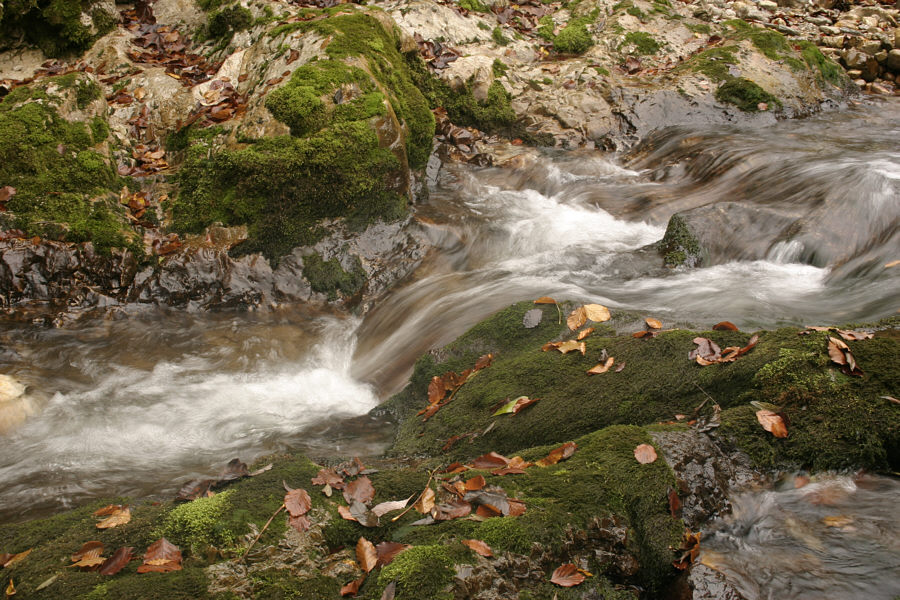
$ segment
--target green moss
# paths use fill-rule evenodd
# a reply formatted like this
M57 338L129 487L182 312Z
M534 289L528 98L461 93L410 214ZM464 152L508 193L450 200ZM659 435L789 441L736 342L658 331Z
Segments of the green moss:
M764 103L770 106L781 108L782 104L778 98L766 91L757 84L749 79L738 77L734 77L724 82L716 91L715 96L718 101L733 104L745 112L759 112L759 103Z
M703 23L684 23L685 27L691 31L695 33L707 34L708 36L711 32L711 28L709 24Z
M644 12L637 7L632 5L626 9L626 13L635 17L641 20L646 20L647 16Z
M94 100L99 99L102 95L102 91L99 85L89 78L79 78L77 83L76 100L76 105L79 109L83 109Z
M798 43L802 57L809 66L818 70L823 80L835 86L843 87L847 85L848 79L846 75L839 65L826 57L821 53L816 45L808 41L803 40Z
M633 46L635 54L642 55L652 55L657 53L661 46L651 35L644 32L630 32L626 34L623 46Z
M495 59L492 65L492 72L495 78L499 78L504 76L507 72L509 68L504 62L499 59Z
M510 41L503 33L501 28L498 26L492 30L492 39L497 45L504 46L509 45Z
M176 506L167 516L158 536L165 537L170 541L183 548L189 548L195 553L199 553L209 545L218 546L229 543L236 537L236 533L221 528L220 523L224 514L231 509L228 499L232 491L226 491L210 497L199 498L193 501Z
M113 247L130 247L138 251L139 245L128 225L123 211L113 196L106 196L121 187L121 182L108 158L89 148L108 136L108 127L102 118L94 118L89 129L84 123L65 121L47 101L21 103L25 98L46 97L46 92L33 90L11 94L0 104L0 180L16 188L18 193L6 204L15 218L14 225L32 235L75 242L92 241L98 250L106 252ZM43 90L60 81L54 78L43 83Z
M594 18L591 16L572 19L567 24L559 33L553 41L555 51L564 54L574 54L579 55L584 53L593 45L594 41L592 36L588 30L588 26L593 23Z
M340 591L341 585L336 579L322 575L316 575L306 578L301 578L291 573L279 570L269 570L261 572L255 572L250 577L253 587L253 597L257 600L323 600L332 599L336 600L341 598Z
M382 588L396 580L396 595L398 599L428 598L434 600L450 600L454 596L446 590L454 575L453 564L453 557L446 546L435 545L414 547L398 555L390 564L383 568L378 577L378 585Z
M663 256L665 265L671 267L677 267L685 265L691 267L699 266L702 261L702 249L696 237L692 235L683 216L676 214L670 218L663 238L659 243L659 251Z
M93 574L98 580L103 580L87 594L79 597L67 596L81 600L152 600L159 599L188 600L209 598L207 591L207 580L202 568L187 568L181 571L166 573L152 573L127 577L120 576L111 578Z
M490 12L490 8L479 0L459 0L459 6L464 9L473 12L488 13Z
M23 36L26 42L41 49L47 56L56 57L78 54L89 49L96 39L110 31L115 23L115 18L100 8L92 7L95 3L91 0L6 0L4 10L0 12L0 50L11 47ZM89 16L89 24L82 23L81 16L83 12Z
M736 46L724 46L722 47L709 49L702 52L689 59L682 68L702 73L707 76L710 80L717 82L724 81L732 77L729 70L729 65L735 65L739 63L735 53L740 49Z
M304 257L303 268L303 274L309 282L314 291L327 294L329 300L336 300L339 292L346 297L352 296L362 289L366 280L366 275L358 256L354 256L355 264L349 273L343 268L336 257L324 262L320 254L314 253Z
M539 26L536 30L536 34L543 39L549 42L553 41L555 37L554 31L555 29L555 24L551 15L544 15L539 21Z
M207 33L210 38L222 40L230 40L234 33L247 29L251 26L253 19L252 13L248 9L236 4L209 15L207 23Z

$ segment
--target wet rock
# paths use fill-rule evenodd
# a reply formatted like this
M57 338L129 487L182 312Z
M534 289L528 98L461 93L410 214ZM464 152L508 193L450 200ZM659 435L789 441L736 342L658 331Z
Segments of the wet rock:
M692 566L688 577L689 595L684 597L694 600L748 600L727 581L724 575L702 564Z
M0 436L14 430L37 411L37 406L34 400L26 394L26 387L16 379L8 375L0 374Z
M728 498L734 491L763 483L763 476L752 467L751 459L746 455L734 450L724 451L714 438L693 428L688 430L656 432L652 434L655 442L663 452L663 456L678 478L680 488L677 492L682 503L681 516L687 526L697 530L705 522L730 510Z
M900 49L892 49L888 54L885 61L886 67L891 71L895 73L900 73Z

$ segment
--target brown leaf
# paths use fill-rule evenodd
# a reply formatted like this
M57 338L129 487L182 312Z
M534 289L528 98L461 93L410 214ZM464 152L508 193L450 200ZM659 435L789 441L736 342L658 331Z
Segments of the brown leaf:
M553 573L551 577L551 582L562 587L573 587L580 584L585 580L585 576L579 572L578 568L573 564L569 563L558 567Z
M395 600L396 581L391 581L385 588L380 600Z
M659 320L654 318L649 317L645 318L645 322L646 326L650 329L662 329L662 324Z
M465 491L473 491L482 489L486 484L485 478L481 474L471 478L465 482Z
M862 376L863 372L856 363L855 358L846 343L839 339L828 336L826 336L827 347L829 356L833 362L841 366L841 371L847 375L858 376Z
M454 474L458 473L463 472L471 468L459 462L454 462L449 465L441 472L447 474Z
M837 329L836 331L844 340L853 341L857 341L869 339L873 339L875 333L858 331L853 331Z
M423 514L429 514L435 506L435 497L436 495L434 491L431 487L427 487L419 497L414 505L414 509Z
M758 410L756 413L757 420L765 430L771 433L778 438L786 438L788 434L787 428L782 417L778 414L769 410Z
M192 480L187 482L183 485L175 499L175 502L180 502L191 501L198 498L207 496L211 488L215 481L211 479L205 479L203 480Z
M321 468L316 477L311 479L311 483L314 485L328 485L334 489L343 489L345 485L343 478L339 475L336 472L333 468Z
M378 561L378 555L374 544L362 537L360 537L356 546L356 553L357 561L364 572L367 573L371 572L375 567Z
M722 330L739 331L738 327L732 323L728 321L724 321L718 323L711 328L714 330Z
M498 509L492 505L482 504L477 506L476 513L477 515L484 518L491 518L498 517L502 516L502 512Z
M699 346L690 352L688 358L691 360L696 360L697 363L706 366L718 362L721 357L721 349L715 342L707 338L697 337L692 341Z
M380 517L389 512L405 509L412 497L411 495L408 499L402 500L383 502L373 507L371 512L376 516Z
M686 529L683 535L681 546L677 549L682 551L681 557L677 560L672 562L677 569L683 570L687 568L690 564L694 562L699 554L701 533L693 533Z
M462 543L478 554L485 557L493 557L493 552L489 545L480 540L472 539L463 539Z
M0 567L11 567L21 562L32 552L33 548L16 554L5 554L1 556L7 559L0 561Z
M596 322L605 322L611 318L610 312L607 307L597 304L587 304L583 306L587 319Z
M514 517L523 515L526 511L525 503L517 499L510 498L508 501L508 516Z
M9 186L5 186L0 189L0 203L4 203L8 201L12 197L16 194L16 188Z
M465 517L471 513L472 508L470 504L464 500L457 498L453 498L450 502L441 504L435 506L431 513L432 517L437 521L448 520Z
M291 517L299 517L306 514L311 509L311 498L304 488L297 488L287 493L284 498L284 505Z
M108 505L99 509L92 514L95 516L104 516L111 515L122 509L124 505Z
M379 567L383 567L390 563L397 555L412 547L411 545L394 542L389 542L385 541L380 543L376 546L377 556L378 557L377 564Z
M577 448L577 444L573 442L566 442L566 443L551 451L546 458L538 460L535 464L542 467L550 466L555 464L572 456Z
M233 458L224 468L219 478L219 483L230 481L251 476L247 465L238 458Z
M650 464L657 460L657 455L653 446L649 444L639 444L634 450L635 459L642 464Z
M133 547L121 547L114 552L101 566L99 570L100 575L111 576L116 574L122 570L131 560L133 555Z
M596 329L593 327L588 327L578 333L575 340L579 341L583 340L589 336Z
M108 517L95 524L98 529L107 529L126 524L131 521L131 512L129 507L122 507L111 513L109 517Z
M337 509L340 516L346 520L353 521L358 521L351 513L348 507L341 505L339 505Z
M582 327L587 320L587 315L584 306L579 306L570 313L567 318L567 325L570 330L574 331Z
M343 495L348 504L355 500L366 504L374 498L375 494L375 490L370 480L367 476L362 476L350 482L346 483L346 487L343 491Z
M182 555L180 549L166 540L165 538L161 538L150 546L144 556L142 565L138 567L137 573L158 572L168 572L181 570Z
M478 469L492 469L505 466L509 463L509 459L495 452L490 452L477 458L473 462L473 468Z
M611 356L604 362L599 363L587 371L587 374L591 375L594 374L601 374L606 372L613 366L614 362L614 357Z
M547 296L543 296L534 301L534 304L557 304L557 302L552 298Z
M341 596L354 596L357 594L360 587L365 580L366 576L365 573L363 576L356 580L350 582L344 585L340 590Z
M103 541L89 541L84 543L80 550L71 556L72 562L77 562L86 557L96 557L102 554L104 547Z
M682 503L676 489L670 487L668 491L668 498L670 514L673 519L681 519L681 512Z
M309 530L311 526L311 523L306 515L300 515L296 516L290 515L288 517L288 525L297 531L301 533Z
M622 371L625 367L627 362L623 361L618 364L614 370L617 373Z
M586 352L586 345L584 341L579 342L575 340L569 340L560 343L555 347L560 353L565 354L572 351L579 351L584 356Z
M478 358L475 364L474 370L477 371L491 366L494 356L491 352L482 356Z
M5 594L7 599L16 594L16 589L12 577L11 577L5 590Z
M631 334L635 338L653 338L657 336L659 332L657 331L641 331Z

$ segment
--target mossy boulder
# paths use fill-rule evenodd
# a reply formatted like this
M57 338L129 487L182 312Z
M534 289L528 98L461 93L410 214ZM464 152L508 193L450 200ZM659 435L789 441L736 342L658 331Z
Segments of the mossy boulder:
M411 181L424 166L431 150L435 122L425 99L412 82L397 32L373 14L354 12L275 29L269 33L277 38L298 32L329 39L324 55L297 68L286 84L270 92L264 102L270 114L290 128L291 135L268 137L225 147L217 138L192 139L179 175L180 190L173 208L173 227L180 232L195 233L214 223L249 226L249 239L233 251L238 254L260 252L275 262L295 247L314 244L325 233L318 223L324 219L344 218L352 228L360 229L377 221L396 221L404 217L414 194Z
M0 51L14 47L21 41L39 48L49 57L73 55L86 51L101 36L109 32L114 26L116 18L97 0L6 0L0 3Z
M816 469L865 468L890 471L900 464L900 416L891 404L881 398L896 389L896 370L891 367L900 352L897 330L885 322L872 340L849 342L865 377L847 377L829 363L823 333L800 335L795 327L759 332L759 344L736 362L702 367L687 358L696 336L709 337L722 347L746 345L751 334L737 331L702 332L677 329L663 332L651 339L636 339L628 331L643 328L637 318L621 315L618 325L627 329L622 336L602 324L586 341L586 355L540 350L545 341L568 339L574 335L557 322L556 306L537 306L544 313L541 324L529 330L521 323L525 312L536 307L524 301L500 312L443 349L423 356L417 363L409 385L376 411L394 415L401 421L391 454L440 456L443 460L467 457L489 451L511 453L538 444L556 444L615 424L646 425L674 420L676 414L691 414L709 395L723 408L721 433L763 467L802 467ZM461 387L450 403L425 422L413 415L427 404L427 387L432 377L450 370L461 371L472 366L477 355L494 351L495 363ZM790 422L788 439L775 439L757 424L751 400L778 404ZM541 400L515 417L491 415L502 401L524 395ZM598 363L603 350L625 365L624 370L590 377L585 372ZM444 445L453 435L478 434L444 451Z
M0 183L17 189L6 205L9 212L7 224L31 235L71 242L91 242L104 253L115 247L128 247L140 252L140 245L118 200L118 192L124 184L105 148L109 130L105 116L105 103L96 102L102 95L95 80L87 74L72 73L66 75L47 78L33 84L15 88L0 101Z

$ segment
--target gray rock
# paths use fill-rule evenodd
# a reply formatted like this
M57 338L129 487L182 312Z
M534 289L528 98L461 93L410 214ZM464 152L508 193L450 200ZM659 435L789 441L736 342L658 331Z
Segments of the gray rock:
M844 36L823 36L822 41L823 45L827 47L834 48L843 48Z
M778 8L778 4L771 0L760 0L757 4L759 8L772 12L776 11Z
M866 40L857 47L862 52L868 55L873 56L881 50L881 42L877 40Z

